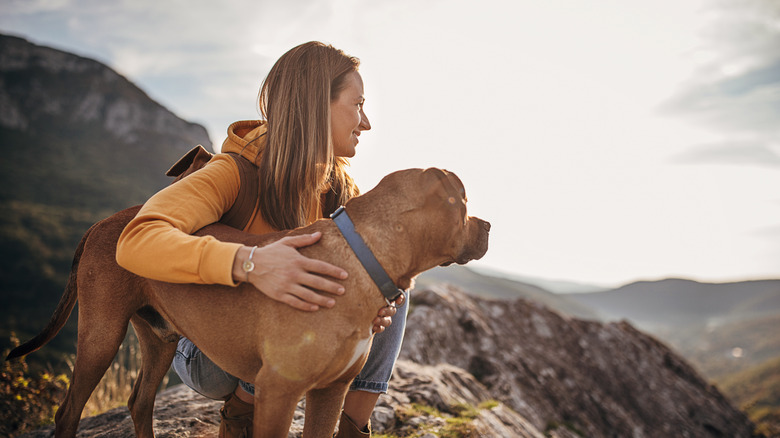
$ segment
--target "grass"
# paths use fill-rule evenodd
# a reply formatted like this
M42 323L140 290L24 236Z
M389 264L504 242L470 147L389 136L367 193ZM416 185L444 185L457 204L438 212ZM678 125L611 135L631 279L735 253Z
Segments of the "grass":
M34 373L30 371L25 358L12 361L4 361L0 376L0 436L13 436L53 423L56 410L64 395L70 380L66 374L56 375L48 371ZM82 418L99 414L120 406L125 406L140 371L141 357L137 338L131 328L112 363L90 397L82 413ZM75 356L72 355L66 360L72 372ZM19 345L19 340L13 335L10 343L15 346ZM160 387L165 389L169 379L166 375ZM8 350L2 354L8 355Z
M52 422L56 405L60 397L64 394L69 381L65 374L55 375L46 371L32 375L26 362L23 358L15 361L4 361L0 370L0 436L12 436ZM11 342L15 345L19 345L19 339L12 337ZM6 356L10 350L6 350L2 353Z
M451 405L448 409L453 413L445 413L433 407L418 403L413 403L409 405L403 405L396 408L396 424L391 432L383 434L372 434L376 438L418 438L428 434L433 434L438 437L445 438L475 438L480 436L473 421L479 416L481 411L493 409L500 404L494 400L490 400L475 406L464 404Z
M780 358L774 358L754 367L722 378L716 383L720 390L753 421L756 426L756 433L765 436L780 436Z

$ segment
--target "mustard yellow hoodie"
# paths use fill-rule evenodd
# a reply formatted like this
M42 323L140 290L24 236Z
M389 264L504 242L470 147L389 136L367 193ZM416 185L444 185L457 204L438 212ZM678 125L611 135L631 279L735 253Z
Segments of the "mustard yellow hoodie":
M127 226L119 238L116 257L120 266L140 276L173 283L189 283L235 285L232 276L232 268L235 255L241 244L221 242L210 236L191 236L190 234L207 225L217 222L232 205L237 197L240 185L238 168L233 159L224 154L217 154L205 167L156 193L146 202L137 215ZM221 152L235 152L259 164L259 156L264 151L266 126L264 121L240 121L232 124L228 129L228 137L223 144ZM256 210L244 231L259 234L275 231ZM309 223L322 216L321 210L314 208Z

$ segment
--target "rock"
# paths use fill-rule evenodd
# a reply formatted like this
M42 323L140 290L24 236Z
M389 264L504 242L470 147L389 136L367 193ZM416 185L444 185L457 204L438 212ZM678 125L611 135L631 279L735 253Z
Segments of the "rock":
M442 286L414 293L401 358L418 363L455 365L471 373L497 399L530 421L538 430L564 437L572 432L580 436L605 437L615 436L646 437L669 436L700 437L721 436L738 437L751 436L752 425L745 415L732 406L716 389L705 381L681 358L660 342L624 322L607 324L570 319L526 300L502 301L474 298L454 288Z
M490 398L488 390L465 371L453 366L444 365L435 367L420 365L405 361L399 361L390 392L382 396L372 417L373 431L380 433L431 429L433 434L447 425L446 418L458 417L458 408L468 407L473 408ZM177 385L159 393L155 402L154 427L157 438L216 437L220 419L218 411L223 402L205 398L184 385ZM520 416L501 404L473 411L472 429L488 437L516 437L543 438L542 434ZM97 416L85 418L81 421L77 438L96 437L113 438L134 437L133 423L126 407L119 407ZM298 438L302 436L305 404L303 400L298 406L288 438ZM435 408L440 414L422 413L402 421L403 413L412 409L412 402ZM19 438L53 438L53 425L20 436Z
M404 360L398 360L388 393L380 398L377 408L384 411L393 410L395 423L386 420L384 412L380 418L375 410L372 420L375 432L392 433L405 432L404 436L412 431L419 433L430 427L435 432L440 432L446 425L448 419L464 419L473 432L486 437L505 437L544 438L543 434L527 420L506 406L495 401L489 390L466 371L458 367L446 364L427 366ZM415 408L415 404L433 409ZM405 421L410 409L412 417Z
M155 400L154 425L155 434L159 438L180 438L199 437L208 438L217 437L219 423L220 419L218 411L222 404L221 401L207 399L184 385L177 385L160 392ZM122 438L135 436L132 420L126 407L119 407L96 416L82 419L80 423L77 438L83 438L99 436L103 438ZM48 438L54 436L54 426L49 426L21 436L19 438Z

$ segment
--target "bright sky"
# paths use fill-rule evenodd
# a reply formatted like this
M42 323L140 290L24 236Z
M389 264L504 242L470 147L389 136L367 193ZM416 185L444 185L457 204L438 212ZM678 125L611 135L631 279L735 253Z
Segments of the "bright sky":
M292 46L311 40L325 41L361 58L367 100L365 109L374 129L362 137L351 172L365 192L389 172L410 167L443 167L459 175L467 188L470 212L493 223L489 253L474 265L516 274L610 285L675 275L709 282L780 276L780 2L769 0L490 0L296 1L0 0L0 31L100 60L134 81L152 97L182 117L206 126L215 144L221 144L230 121L257 118L256 96L261 81L274 61Z

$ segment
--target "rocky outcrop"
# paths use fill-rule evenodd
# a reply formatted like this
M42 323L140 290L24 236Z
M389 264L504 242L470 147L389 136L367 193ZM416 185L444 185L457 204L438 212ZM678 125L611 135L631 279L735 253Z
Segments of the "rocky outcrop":
M570 319L528 301L499 301L474 298L450 287L440 286L414 293L405 342L388 394L381 397L372 420L376 432L405 436L518 437L524 438L625 437L751 437L752 424L715 389L698 376L693 369L661 343L624 323L606 324ZM187 388L180 386L163 391L156 401L155 428L158 436L173 437L216 436L219 402L207 400ZM83 420L79 436L132 437L132 425L126 408L118 408L103 415ZM303 421L303 403L299 405L289 437L301 437ZM49 437L52 433L49 427L26 437Z
M579 436L602 437L648 437L671 436L696 437L745 437L751 435L752 424L713 387L703 380L686 362L657 340L638 331L625 322L605 324L568 318L528 301L498 301L473 298L453 288L439 287L417 293L413 298L406 337L401 357L417 363L433 365L444 363L464 368L487 388L491 395L527 419L538 429L550 434L574 433Z
M404 437L406 433L423 432L436 436L455 427L470 434L459 436L544 438L542 434L523 418L501 403L488 403L491 399L488 390L462 369L446 365L430 367L400 360L397 367L392 390L381 398L372 419L374 432L392 432ZM222 402L206 399L183 385L178 385L159 393L155 403L154 426L156 436L171 438L216 437L220 418L218 412ZM97 437L114 438L135 436L133 426L127 407L119 407L97 416L82 419L77 438ZM288 438L298 438L302 436L304 416L304 401L298 406ZM48 438L53 436L53 425L21 436L20 438Z

